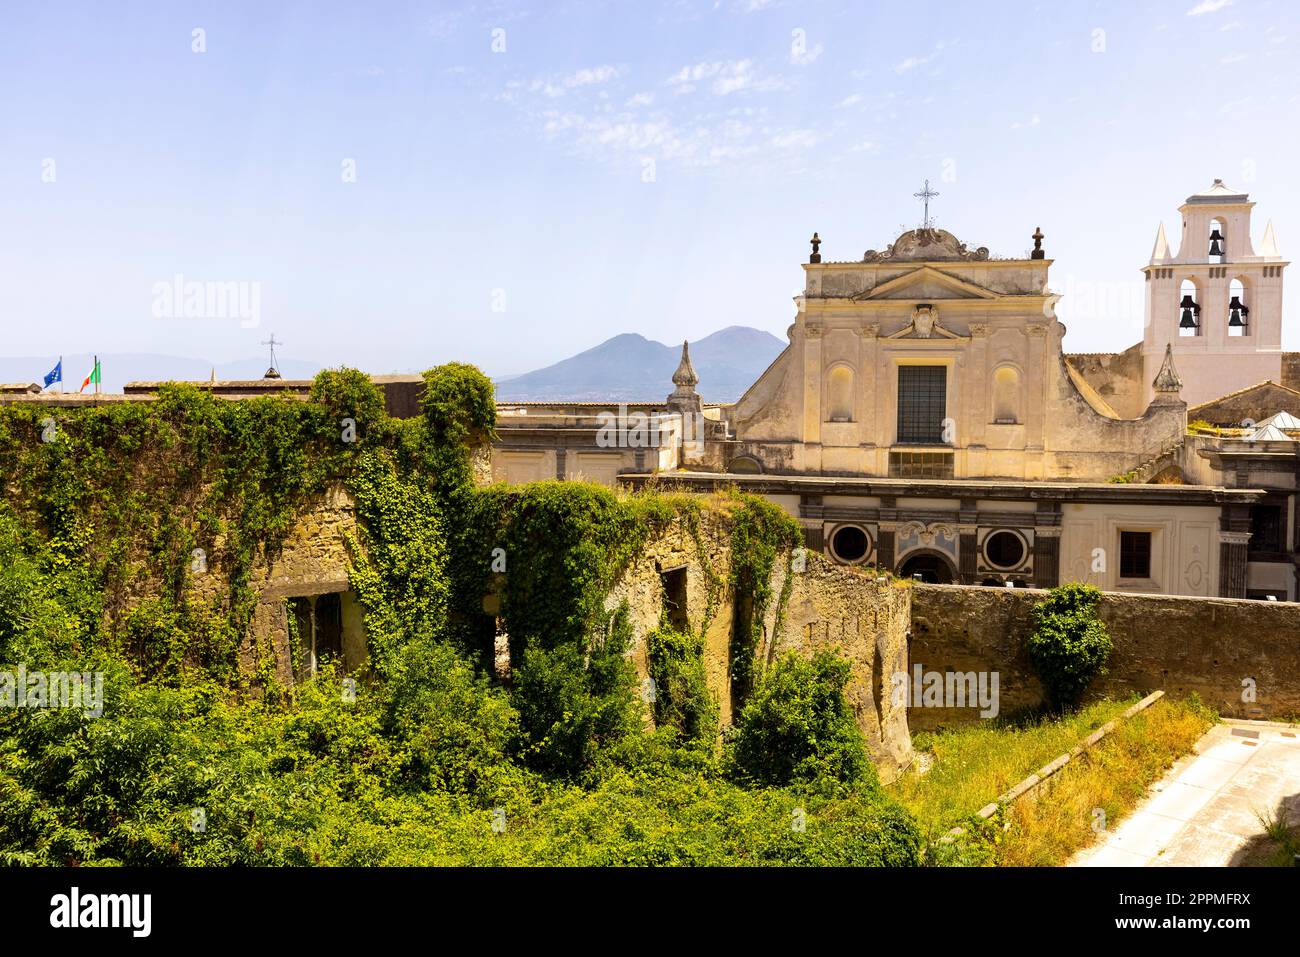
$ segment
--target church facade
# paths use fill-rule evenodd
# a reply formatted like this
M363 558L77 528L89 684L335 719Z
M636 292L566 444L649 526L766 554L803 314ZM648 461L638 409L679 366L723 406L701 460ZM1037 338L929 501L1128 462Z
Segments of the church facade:
M1299 394L1284 379L1292 361L1281 350L1282 261L1270 224L1256 252L1251 240L1249 198L1217 183L1184 203L1181 248L1172 254L1161 229L1147 273L1146 337L1125 354L1072 356L1065 351L1040 230L1029 258L998 258L930 225L902 233L892 245L847 261L823 261L816 235L785 349L737 403L705 407L693 393L697 381L685 350L670 399L646 414L681 426L647 452L634 453L554 405L502 416L495 458L500 479L525 455L539 461L604 454L620 483L671 482L699 492L729 484L756 492L783 506L803 524L807 545L842 563L870 565L930 581L1049 587L1065 581L1087 581L1109 590L1294 600L1298 593L1296 484L1300 419L1265 420L1290 408L1250 407L1249 427L1189 432L1188 397L1199 407L1262 383L1261 403ZM631 432L626 411L619 418L624 437Z

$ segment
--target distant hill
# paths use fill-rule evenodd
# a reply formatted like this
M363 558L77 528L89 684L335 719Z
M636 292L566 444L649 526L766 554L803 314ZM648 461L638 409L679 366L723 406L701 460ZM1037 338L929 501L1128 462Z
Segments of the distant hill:
M680 344L667 345L627 332L614 337L593 348L539 370L497 380L497 399L507 401L662 401L673 389L671 378L680 360ZM784 342L770 333L750 327L730 326L690 344L691 360L700 379L698 391L707 402L729 402L738 399L786 346Z

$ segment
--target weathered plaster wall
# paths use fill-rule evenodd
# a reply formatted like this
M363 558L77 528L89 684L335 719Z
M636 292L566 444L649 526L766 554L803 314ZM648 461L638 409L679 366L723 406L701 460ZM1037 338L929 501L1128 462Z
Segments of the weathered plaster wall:
M1115 643L1108 674L1097 680L1089 691L1089 697L1116 696L1160 690L1179 698L1194 693L1225 716L1278 718L1300 714L1300 604L1105 593L1098 609ZM1032 607L1048 594L1042 590L918 585L911 590L912 630L910 661L929 671L998 671L1001 714L1042 703L1042 688L1022 647L1032 628ZM918 731L979 720L973 709L909 708L908 725ZM1257 701L1242 702L1243 679L1255 681Z
M1145 385L1142 380L1144 369L1141 343L1137 343L1120 353L1102 353L1066 354L1066 360L1083 378L1115 411L1121 418L1138 418L1145 409Z

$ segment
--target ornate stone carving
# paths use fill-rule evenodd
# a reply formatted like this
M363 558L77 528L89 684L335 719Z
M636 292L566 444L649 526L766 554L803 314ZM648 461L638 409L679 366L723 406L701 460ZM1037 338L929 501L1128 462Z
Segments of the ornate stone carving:
M891 339L962 339L966 338L943 328L939 321L937 309L932 304L922 303L915 306L909 326L887 337Z
M865 339L874 339L878 337L879 331L879 323L870 323L862 326L859 330L860 335Z
M904 233L884 251L868 250L862 260L869 263L887 261L982 261L990 259L987 246L971 250L952 234L942 229L922 227Z
M807 338L814 339L821 339L824 329L820 323L808 322L805 325L805 334Z
M1154 392L1176 395L1180 392L1183 384L1174 367L1171 343L1167 343L1165 356L1161 367L1153 383Z
M971 323L968 328L971 336L975 338L982 338L988 335L989 325L986 323Z

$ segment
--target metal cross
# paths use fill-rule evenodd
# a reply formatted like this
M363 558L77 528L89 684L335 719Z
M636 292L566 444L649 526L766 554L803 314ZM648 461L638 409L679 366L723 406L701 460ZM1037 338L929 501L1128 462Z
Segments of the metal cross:
M931 198L937 197L939 193L930 189L929 183L927 178L923 190L912 194L917 198L922 198L924 205L924 216L922 226L925 228L929 228L933 225L928 213L928 205Z
M284 341L277 341L272 333L270 338L262 342L262 344L270 346L271 364L270 362L271 368L276 368L274 348L277 345L283 345Z

